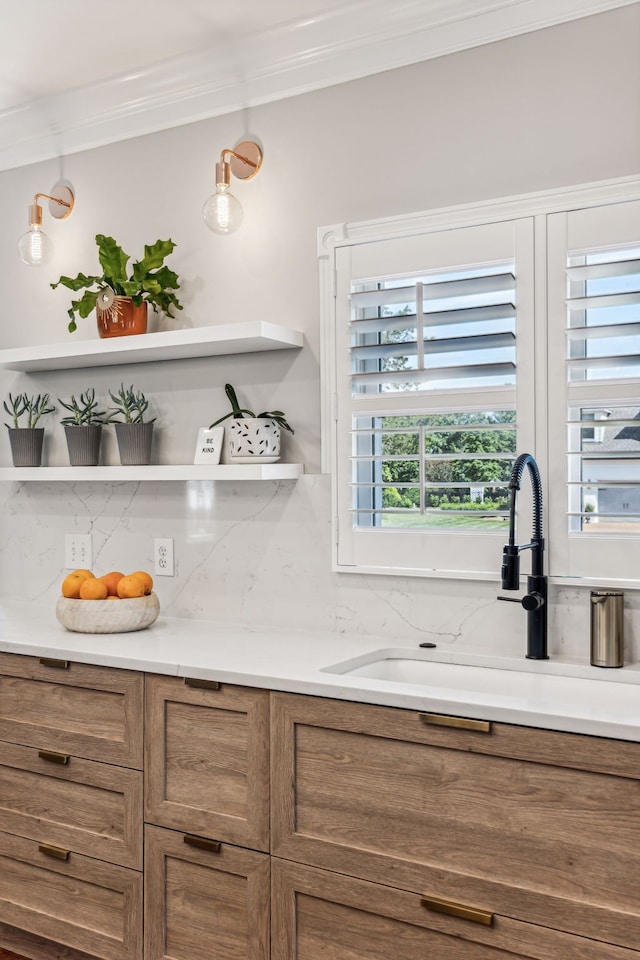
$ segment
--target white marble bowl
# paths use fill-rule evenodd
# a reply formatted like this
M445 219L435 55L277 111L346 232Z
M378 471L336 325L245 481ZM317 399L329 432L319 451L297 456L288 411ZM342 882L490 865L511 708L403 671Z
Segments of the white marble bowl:
M75 632L97 634L120 633L142 630L151 625L158 618L160 607L157 596L153 592L145 597L115 600L84 600L59 597L56 608L56 617L66 629Z

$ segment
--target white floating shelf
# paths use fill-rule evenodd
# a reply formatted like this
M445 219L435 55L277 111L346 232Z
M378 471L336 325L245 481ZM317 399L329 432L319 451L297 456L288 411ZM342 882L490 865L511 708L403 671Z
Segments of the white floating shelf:
M101 481L118 482L135 481L229 480L233 481L254 480L297 480L304 471L303 464L279 463L272 464L212 465L151 465L147 466L45 467L0 467L0 481L16 482L33 481L49 482L66 481L70 482Z
M83 368L87 367L216 356L295 348L303 346L303 336L300 331L263 321L247 321L237 323L102 339L73 341L28 347L0 350L0 368L28 372Z

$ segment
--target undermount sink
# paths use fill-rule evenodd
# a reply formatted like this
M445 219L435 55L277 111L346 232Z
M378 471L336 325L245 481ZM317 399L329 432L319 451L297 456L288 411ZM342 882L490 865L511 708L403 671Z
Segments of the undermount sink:
M603 693L604 674L590 667L565 664L559 662L476 655L456 655L449 652L400 648L384 648L325 667L321 672L342 676L351 680L370 680L397 685L429 688L442 697L468 695L470 700L487 695L503 703L539 704L552 701L561 704L566 696L583 698L593 704L592 711L597 712L598 693ZM637 683L640 678L636 671L616 671L616 677L608 670L606 680L616 681L617 695L623 701L637 701Z
M406 650L398 648L374 651L369 654L323 668L323 672L345 675L350 677L386 681L393 683L442 688L473 692L498 693L513 692L513 682L518 683L521 694L523 682L531 693L531 687L543 678L537 673L510 669L507 676L504 670L492 666L446 661L434 658L434 654L427 651Z

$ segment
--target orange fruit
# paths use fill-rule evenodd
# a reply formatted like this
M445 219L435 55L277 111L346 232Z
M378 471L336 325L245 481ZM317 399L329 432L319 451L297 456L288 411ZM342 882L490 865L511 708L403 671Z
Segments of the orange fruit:
M117 591L118 595L121 599L126 598L135 598L145 596L145 584L141 578L137 576L129 575L121 578L117 585Z
M136 571L131 574L132 576L140 578L143 582L145 586L145 594L150 594L153 588L153 580L151 576L146 572L142 571Z
M81 585L89 578L80 573L71 573L64 578L61 588L63 597L69 598L78 599Z
M87 569L77 569L73 571L73 574L78 575L82 575L85 577L89 577L93 578L94 576L93 572Z
M117 596L117 582L125 575L118 571L112 571L98 578L107 585L108 592L108 596Z
M108 592L107 585L101 580L94 577L87 578L81 583L79 591L79 598L83 600L101 600L106 599Z
M122 599L118 596L116 595L108 595L106 598L106 600L118 600Z

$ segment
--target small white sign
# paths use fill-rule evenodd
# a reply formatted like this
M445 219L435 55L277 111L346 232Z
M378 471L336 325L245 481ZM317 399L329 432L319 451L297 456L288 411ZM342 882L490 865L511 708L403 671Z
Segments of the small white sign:
M196 448L194 460L194 464L218 464L220 461L224 432L224 427L219 426L211 428L203 427L199 428Z

